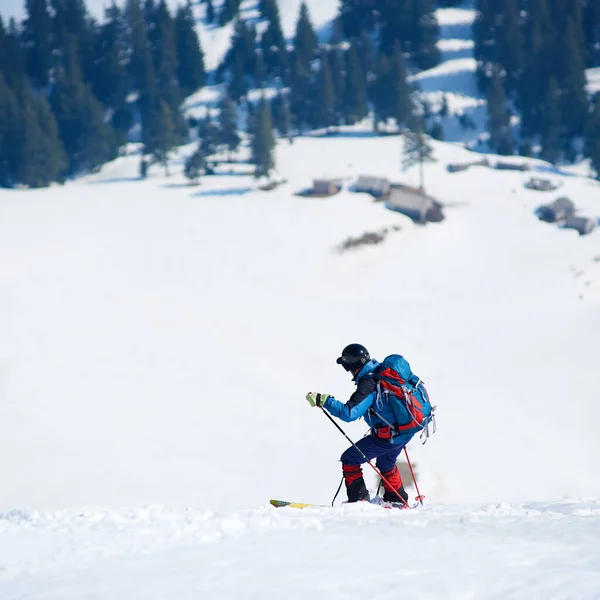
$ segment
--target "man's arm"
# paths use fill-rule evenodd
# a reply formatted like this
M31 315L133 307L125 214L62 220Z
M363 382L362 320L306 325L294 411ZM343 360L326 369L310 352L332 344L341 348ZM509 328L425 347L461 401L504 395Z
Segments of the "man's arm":
M376 384L372 376L365 376L359 383L357 389L345 404L332 397L327 399L323 406L326 409L334 416L346 422L355 421L364 415L373 403L376 397Z

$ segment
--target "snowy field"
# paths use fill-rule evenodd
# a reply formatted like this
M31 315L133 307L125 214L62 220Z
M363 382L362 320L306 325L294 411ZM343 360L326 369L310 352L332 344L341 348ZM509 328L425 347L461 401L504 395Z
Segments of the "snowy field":
M418 600L441 599L562 599L595 600L600 596L600 503L564 502L555 504L435 506L411 512L385 510L371 505L303 511L263 508L224 515L207 511L178 513L159 508L131 511L36 514L13 514L0 519L0 531L4 539L16 542L10 552L0 546L0 594L3 600L70 600L95 599L194 600L201 598L274 600L315 598L333 600L367 597L409 597Z
M450 175L446 164L482 158L453 143L434 143L436 162L425 166L427 191L445 204L446 221L421 227L351 188L359 174L376 174L416 186L418 171L401 172L402 142L398 136L374 137L367 122L333 136L307 136L277 145L278 177L287 182L270 192L260 191L245 164L224 165L198 187L188 186L180 170L191 145L174 158L171 178L154 166L145 182L138 179L139 156L123 156L93 175L45 190L0 192L0 600L142 600L355 598L373 594L421 599L600 599L600 440L599 436L600 230L586 236L538 221L534 209L564 194L572 198L581 214L600 218L600 184L586 177L587 164L547 174L561 187L546 194L523 187L532 174L478 167ZM401 351L426 383L438 410L438 433L425 447L415 442L408 447L427 503L419 511L389 511L369 505L300 511L270 508L268 498L329 504L340 479L339 456L348 443L303 397L310 390L332 393L344 401L354 386L334 361L344 345L357 340L379 358ZM447 96L451 115L443 122L449 140L466 142L481 133L485 113L473 84L472 9L440 9L442 65L416 77L432 104ZM295 195L323 175L343 179L343 192L326 200ZM341 253L344 241L387 229L384 243ZM322 33L335 11L335 2L308 2ZM188 102L191 111L216 103L220 90L207 87ZM226 46L223 31L201 31L215 37L206 58L215 65ZM466 134L456 126L455 115L467 111L480 129ZM299 3L291 0L282 15L289 36ZM343 426L355 440L366 432L360 423ZM533 168L545 173L549 166L532 160Z
M532 211L550 196L523 188L526 175L476 167L464 173L447 174L445 164L474 156L452 144L435 144L438 162L425 167L429 192L446 203L446 222L420 227L350 188L357 173L381 173L414 184L417 172L399 173L401 139L354 131L326 138L304 138L278 146L279 171L289 182L271 192L260 192L249 175L225 174L205 179L200 188L187 187L180 172L166 179L157 168L146 181L137 181L137 157L122 157L95 175L46 191L0 191L0 361L2 403L0 407L0 596L3 600L192 598L203 593L219 598L346 597L396 584L416 598L599 598L599 534L600 460L597 347L600 331L600 245L597 231L587 237L537 221ZM299 512L264 507L270 497L328 504L340 479L338 457L347 444L326 419L306 403L303 395L312 388L347 398L353 387L334 359L351 340L365 343L376 357L402 351L426 382L438 409L438 434L424 447L414 442L410 449L427 502L424 511L394 514L377 507ZM600 215L599 184L586 178L555 176L585 214ZM345 178L345 190L331 199L307 199L293 195L321 174ZM385 243L342 254L338 248L347 238L388 227ZM347 570L350 558L365 541L382 551L382 559L368 551L362 573ZM365 428L356 423L345 428L357 439ZM168 508L122 509L160 504Z

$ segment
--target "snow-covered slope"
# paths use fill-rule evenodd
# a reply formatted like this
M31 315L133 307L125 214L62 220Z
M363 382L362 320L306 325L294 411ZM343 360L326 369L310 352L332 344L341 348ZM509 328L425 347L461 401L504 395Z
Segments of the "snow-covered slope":
M560 189L548 195L523 188L530 174L477 167L451 175L445 165L480 157L453 143L434 143L437 162L425 166L428 192L446 204L446 222L421 227L350 189L358 174L380 174L411 185L418 182L417 170L401 173L401 138L374 137L367 123L330 137L307 136L277 145L278 176L288 181L270 193L259 190L246 165L222 166L219 174L189 188L181 173L183 158L193 147L182 148L167 179L156 166L145 181L137 180L138 156L123 156L93 175L46 190L0 191L0 546L0 599L5 600L116 600L222 598L337 598L398 591L413 598L599 598L600 469L598 341L600 337L600 231L585 237L536 220L534 208L563 194L572 198L583 215L600 217L600 183L584 177L552 173ZM345 399L354 387L335 361L342 347L353 340L366 344L376 357L402 351L425 381L438 409L438 434L425 446L409 446L427 507L414 512L393 512L369 505L295 512L266 506L268 497L329 503L340 479L339 455L348 444L325 418L303 400L307 390L324 391ZM418 78L431 100L447 91L451 111L481 112L480 101L463 86L473 65L466 33L472 10L442 10L444 64ZM326 200L294 195L322 175L343 178L344 191ZM350 237L387 228L385 242L341 253L340 245ZM218 91L211 87L192 100L195 110L214 100ZM343 426L354 439L365 433L360 423Z
M424 487L433 501L535 500L598 493L599 440L595 434L600 378L595 350L600 332L600 250L597 233L585 237L538 222L532 212L546 197L521 186L527 176L475 167L465 173L447 174L445 165L472 155L449 144L435 144L438 162L427 166L428 191L447 204L447 222L423 228L348 189L326 201L293 196L318 175L346 177L347 189L358 173L379 173L414 184L417 173L399 174L401 139L351 130L337 137L305 138L278 146L279 171L289 182L272 192L257 191L249 175L224 175L208 178L199 189L186 186L180 173L166 180L157 168L147 181L136 181L137 157L122 157L97 174L46 191L0 191L0 253L6 266L0 275L0 360L3 388L0 428L1 507L120 506L158 502L176 506L243 508L259 504L272 494L326 503L339 477L338 455L347 443L303 398L310 388L347 397L353 386L334 360L345 344L358 339L380 357L394 351L404 352L427 383L440 411L437 440L414 451ZM598 184L588 179L557 176L582 210L598 216ZM336 249L346 238L396 225L403 230L390 233L384 244L341 254ZM347 428L356 438L365 430L356 424Z
M406 597L423 600L434 598L596 600L600 591L600 502L565 502L550 504L475 506L438 506L413 512L385 510L371 505L301 511L265 508L230 514L191 511L175 512L158 507L135 511L106 512L95 510L49 513L15 513L0 517L0 539L14 546L0 545L0 596L5 600L80 600L87 597L102 600L195 600L203 597L224 600L247 598L304 600L308 598L331 599L369 597Z

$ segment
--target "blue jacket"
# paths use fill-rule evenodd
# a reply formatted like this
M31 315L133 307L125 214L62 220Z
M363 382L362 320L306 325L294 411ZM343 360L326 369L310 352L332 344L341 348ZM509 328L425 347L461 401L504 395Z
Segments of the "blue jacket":
M363 417L372 430L386 426L385 422L373 413L376 412L391 424L395 424L395 416L390 403L377 398L377 383L372 372L379 366L379 362L372 359L360 370L355 379L357 389L345 404L330 396L323 406L329 413L345 422L351 422ZM394 437L391 443L396 444L407 444L415 433L403 433Z

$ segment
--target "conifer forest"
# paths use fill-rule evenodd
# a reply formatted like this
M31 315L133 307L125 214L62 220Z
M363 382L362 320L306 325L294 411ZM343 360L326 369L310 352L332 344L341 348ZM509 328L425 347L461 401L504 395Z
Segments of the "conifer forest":
M434 11L440 7L460 6L463 2L450 0L340 0L338 12L325 37L313 27L307 5L301 5L292 37L284 36L278 0L257 0L258 18L243 19L239 0L198 0L180 4L175 10L163 0L125 0L107 5L102 19L93 18L83 0L25 0L25 17L19 21L0 17L0 187L41 187L95 170L116 157L130 140L143 145L142 176L148 160L163 165L168 172L169 157L176 147L197 140L197 148L185 165L186 176L195 181L219 160L229 160L245 144L257 177L269 176L275 165L274 147L278 138L292 143L294 138L316 129L330 131L371 118L374 130L384 135L393 123L395 131L422 132L443 140L443 131L427 104L420 99L418 85L409 81L410 75L439 64L439 28ZM478 90L487 103L488 150L497 154L534 156L554 164L588 158L597 174L600 170L600 97L586 92L586 69L600 65L600 0L475 0L476 16L472 31ZM194 9L203 4L203 26L233 25L229 48L216 69L207 70ZM216 112L201 119L185 116L184 100L207 85L221 86L223 93Z

